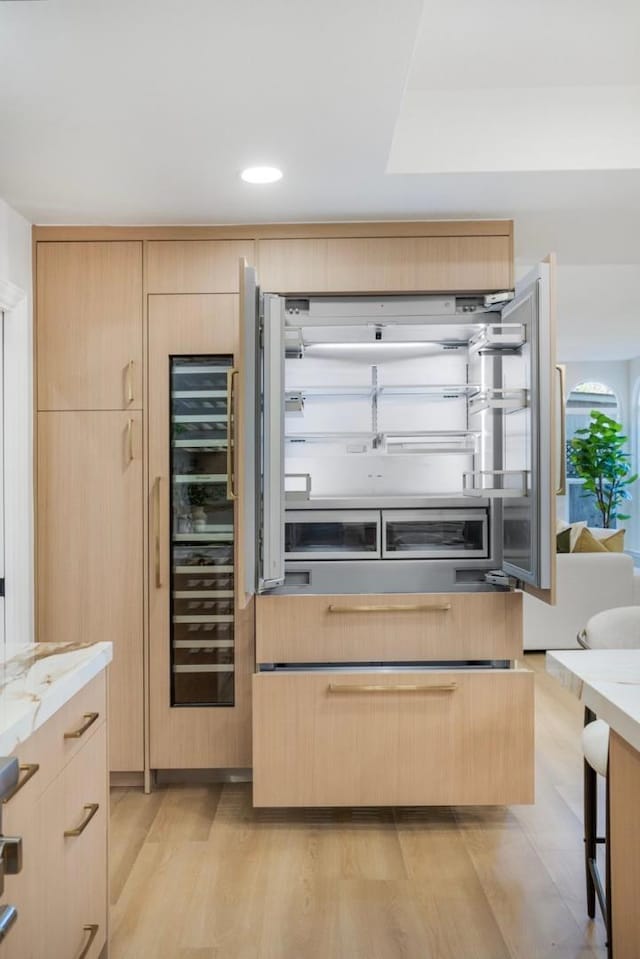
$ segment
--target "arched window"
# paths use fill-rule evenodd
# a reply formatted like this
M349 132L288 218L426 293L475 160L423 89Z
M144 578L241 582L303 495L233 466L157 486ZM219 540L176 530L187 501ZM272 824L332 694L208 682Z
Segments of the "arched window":
M569 458L570 441L577 430L588 426L592 410L597 410L615 419L620 415L618 400L614 391L608 385L598 382L584 382L575 387L568 396L566 412L568 522L586 521L589 526L597 527L601 525L602 519L593 495L585 495L582 490L583 481L577 477Z

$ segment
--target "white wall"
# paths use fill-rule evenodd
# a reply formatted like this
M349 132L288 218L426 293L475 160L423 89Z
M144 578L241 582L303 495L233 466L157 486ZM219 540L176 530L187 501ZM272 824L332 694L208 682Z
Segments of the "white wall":
M33 641L34 630L33 609L34 577L33 568L33 422L31 225L0 198L0 278L10 281L23 289L27 295L15 310L5 315L4 327L5 375L4 441L5 451L5 569L6 591L6 642L24 643Z

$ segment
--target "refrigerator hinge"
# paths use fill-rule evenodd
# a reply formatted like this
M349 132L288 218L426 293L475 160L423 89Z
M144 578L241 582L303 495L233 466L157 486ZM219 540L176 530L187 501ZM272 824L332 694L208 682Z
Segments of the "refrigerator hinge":
M513 577L510 576L502 570L492 570L485 573L485 581L489 584L502 587L506 589L513 589L517 588L517 580Z

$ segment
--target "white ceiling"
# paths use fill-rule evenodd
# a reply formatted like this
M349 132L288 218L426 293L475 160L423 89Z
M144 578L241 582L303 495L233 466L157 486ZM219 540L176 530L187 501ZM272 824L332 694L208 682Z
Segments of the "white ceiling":
M400 0L1 0L0 5L0 195L35 223L209 223L394 218L515 217L517 261L523 265L556 248L561 265L561 333L571 350L601 357L598 328L611 303L610 283L624 273L623 336L608 344L609 359L640 354L640 319L629 294L640 286L640 170L612 168L637 165L637 111L630 115L622 138L619 119L640 85L640 2L633 0L424 0ZM608 136L595 124L589 141L559 144L563 111L553 113L554 138L529 137L539 169L527 158L525 134L501 144L496 97L515 103L553 101L549 88L563 88L556 99L563 104L584 87L599 87L601 102L617 104L618 115L607 109ZM280 183L260 189L238 179L243 166L260 163L280 165L286 174ZM473 104L490 119L468 140L454 110L441 111L445 101ZM439 153L418 108L422 94L438 103L442 148ZM407 107L414 100L413 149L401 144ZM575 129L584 137L584 122Z

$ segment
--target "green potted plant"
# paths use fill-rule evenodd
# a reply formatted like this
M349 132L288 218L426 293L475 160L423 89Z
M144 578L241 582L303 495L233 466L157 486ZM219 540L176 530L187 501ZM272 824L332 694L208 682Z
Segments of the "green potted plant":
M589 426L578 430L570 443L569 459L578 477L584 480L584 495L594 495L597 507L601 515L603 528L612 528L618 520L627 520L629 516L618 511L622 503L631 499L629 488L637 479L637 474L630 475L630 455L625 449L628 439L622 432L622 425L602 412L592 410Z

